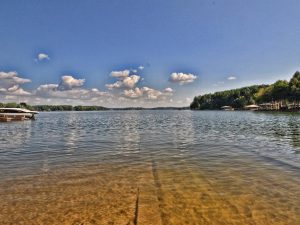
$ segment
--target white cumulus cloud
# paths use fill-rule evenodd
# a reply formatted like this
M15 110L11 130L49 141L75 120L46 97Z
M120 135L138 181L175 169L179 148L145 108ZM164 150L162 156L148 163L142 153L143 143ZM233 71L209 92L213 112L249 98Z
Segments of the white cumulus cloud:
M159 97L163 95L163 93L161 91L157 90L147 87L143 87L143 91L146 93L147 99L154 100L158 99Z
M125 90L124 91L124 96L128 97L129 98L138 98L142 96L143 94L143 90L137 87L135 89Z
M19 90L19 85L15 85L7 89L9 92L13 92L17 90L18 88Z
M8 72L1 71L0 74L0 79L10 79L17 76L18 75L16 71L12 71Z
M125 70L121 71L113 71L109 74L113 77L123 79L129 76L130 72L129 70Z
M19 88L15 90L10 93L11 94L19 96L24 96L31 95L31 93L27 91L26 92L23 88Z
M22 84L27 83L32 81L30 79L26 79L18 77L18 73L14 71L6 72L1 71L0 74L0 80L10 81L11 82L19 84Z
M178 83L182 85L185 84L191 83L195 81L197 78L197 76L190 73L189 74L181 73L177 73L175 72L171 74L169 80L172 82Z
M15 71L11 71L7 72L1 71L0 74L0 86L1 94L3 95L7 95L6 97L10 95L20 95L18 96L25 95L30 95L31 93L21 88L20 85L30 82L32 80L19 77L18 73Z
M80 79L72 75L65 75L56 83L42 84L37 88L29 90L24 90L25 83L31 82L31 80L18 75L18 73L14 71L6 72L0 72L0 101L22 101L27 102L30 104L56 104L89 105L97 105L121 107L132 106L164 106L172 101L171 98L174 97L174 90L170 87L166 87L158 90L151 86L145 86L139 83L144 79L135 72L144 68L136 68L136 71L131 70L114 71L109 74L115 79L114 83L108 84L105 86L109 89L114 91L103 91L93 87L90 88L84 87L85 83L85 79ZM188 82L185 78L184 83Z
M226 79L231 80L235 80L238 79L234 76L230 76Z
M30 79L26 79L15 76L15 77L12 78L14 82L18 84L22 84L31 82L31 80Z
M137 75L132 75L127 77L126 77L123 79L116 82L112 84L106 84L106 87L110 90L122 88L134 88L139 81L141 77Z
M105 86L110 90L121 88L123 84L121 81L118 81L112 84L106 84Z
M57 89L59 85L57 84L43 84L45 85L40 85L37 89L38 92L42 93L46 93L50 91L54 91L57 90Z
M37 58L39 61L46 60L50 60L50 58L47 54L43 53L39 53L37 57Z
M62 79L60 84L59 85L58 89L61 90L69 90L75 87L80 87L84 85L85 81L85 79L77 79L70 75L64 75L66 76L62 76Z
M80 87L73 89L59 89L60 86L57 84L43 84L45 85L41 85L36 89L35 96L40 98L47 99L56 99L56 102L70 99L75 100L88 102L103 101L102 97L109 97L110 95L109 93L100 91L99 89L95 88L87 89Z
M170 96L172 96L173 89L171 93L170 90L166 91L167 88L162 91L157 90L149 87L144 87L140 88L136 87L136 88L128 90L124 90L123 94L124 94L125 97L133 99L139 98L143 98L145 100L158 100L165 99Z
M136 75L132 75L128 77L126 77L123 81L123 83L125 87L132 88L137 84L140 79L140 76Z
M164 92L172 93L173 91L173 89L169 87L167 88L166 89L165 87Z

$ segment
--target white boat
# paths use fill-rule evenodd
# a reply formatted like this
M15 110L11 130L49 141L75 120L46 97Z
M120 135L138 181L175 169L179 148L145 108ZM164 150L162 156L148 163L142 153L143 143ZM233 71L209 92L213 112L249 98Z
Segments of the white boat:
M252 104L253 105L248 105L244 107L244 109L249 110L255 111L259 110L260 106Z
M233 110L235 109L230 106L222 106L221 109L225 111L235 111Z
M38 113L37 111L32 111L27 109L21 108L0 108L0 121L2 122L15 121L19 121L26 120L35 119L35 114L39 114Z

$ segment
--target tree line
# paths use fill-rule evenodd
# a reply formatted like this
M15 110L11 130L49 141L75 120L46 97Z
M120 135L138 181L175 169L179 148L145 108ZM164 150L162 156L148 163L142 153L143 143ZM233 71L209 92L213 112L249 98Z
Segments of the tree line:
M115 108L108 108L101 106L84 106L80 105L76 106L68 105L30 105L24 102L20 103L12 102L8 102L10 103L0 103L0 108L25 108L30 110L39 111L91 111L112 110L186 110L190 108L188 107L159 107L151 108L135 107Z
M284 101L287 103L292 102L296 102L300 101L300 72L296 71L290 81L283 80L279 80L274 83L270 85L256 85L235 89L217 92L211 94L207 94L196 96L190 106L191 109L219 109L223 106L230 106L239 109L243 108L247 105L254 104L258 104L271 102L278 101Z
M10 103L0 103L0 108L25 108L30 110L41 111L96 111L105 110L108 109L102 106L85 106L77 105L79 106L65 105L31 105L24 103L8 102Z

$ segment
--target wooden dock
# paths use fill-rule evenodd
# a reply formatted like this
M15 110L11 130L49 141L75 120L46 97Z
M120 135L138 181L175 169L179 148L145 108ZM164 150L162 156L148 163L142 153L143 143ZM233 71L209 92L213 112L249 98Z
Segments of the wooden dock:
M290 102L290 103L283 101L272 101L274 102L262 103L264 104L259 104L259 106L258 110L263 111L300 111L300 102Z

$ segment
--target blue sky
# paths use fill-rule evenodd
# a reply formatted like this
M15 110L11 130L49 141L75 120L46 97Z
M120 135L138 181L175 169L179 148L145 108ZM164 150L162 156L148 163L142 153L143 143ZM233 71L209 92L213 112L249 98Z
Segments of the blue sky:
M169 105L180 106L187 105L195 95L260 83L270 83L278 79L289 79L299 67L300 60L300 2L296 0L266 0L262 1L230 0L163 0L103 0L73 1L59 0L48 1L28 0L2 0L0 4L0 101L27 101L33 104L51 103L80 104L92 104L110 106L156 106ZM127 70L121 77L112 75Z

